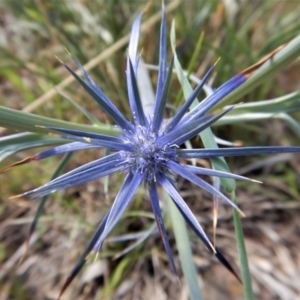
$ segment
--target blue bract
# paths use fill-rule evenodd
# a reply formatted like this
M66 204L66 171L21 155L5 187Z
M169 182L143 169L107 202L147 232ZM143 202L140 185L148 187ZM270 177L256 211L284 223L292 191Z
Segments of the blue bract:
M139 58L137 51L140 26L142 14L138 15L133 24L128 52L126 75L129 102L132 114L132 121L127 120L118 109L94 82L80 64L73 58L76 64L83 74L85 81L80 78L68 65L64 65L83 87L116 123L122 133L117 137L63 128L46 127L60 133L62 137L74 141L36 154L33 159L41 159L58 154L90 148L111 148L111 154L82 166L59 177L40 187L20 195L32 199L46 195L56 191L74 186L117 172L123 172L125 179L112 206L99 225L95 233L81 257L66 281L61 294L81 268L86 260L87 255L92 251L99 251L104 241L118 221L130 203L140 185L144 185L149 193L153 211L173 272L177 275L176 269L167 236L159 203L158 185L166 190L185 219L192 229L227 268L233 272L230 266L220 252L214 247L197 220L181 196L176 186L175 174L179 175L227 203L242 214L236 205L216 188L197 176L198 174L236 179L250 180L244 177L220 171L192 166L179 162L179 158L206 158L228 156L238 156L300 151L300 147L258 147L182 150L180 146L211 125L234 107L230 107L215 115L206 113L219 101L237 87L246 81L250 74L240 73L217 89L192 110L189 109L205 82L214 69L214 66L209 70L184 104L167 124L163 122L174 59L167 67L165 10L163 5L160 34L159 65L158 78L154 109L151 115L145 115L137 83L137 73Z

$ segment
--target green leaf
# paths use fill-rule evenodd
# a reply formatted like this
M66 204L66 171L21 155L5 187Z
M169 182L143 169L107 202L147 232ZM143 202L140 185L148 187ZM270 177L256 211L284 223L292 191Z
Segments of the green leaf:
M43 197L40 202L33 221L32 221L27 239L27 244L28 246L31 237L34 232L40 217L46 204L49 197L49 195L47 195ZM73 153L74 152L69 152L64 155L55 171L52 176L51 175L50 181L58 177L63 171L70 159Z
M269 119L279 119L285 121L286 123L295 134L297 136L300 138L300 124L294 119L289 115L285 113L261 113L257 112L259 113L241 113L234 115L230 115L226 116L212 125L217 126L242 122L244 123L247 122L259 121Z
M300 110L300 90L292 93L273 99L247 103L241 104L235 107L235 109L231 111L226 115L230 116L233 115L237 115L241 113L273 113L292 112Z
M234 223L236 239L237 243L238 253L242 278L244 294L245 300L254 300L254 296L252 287L252 283L251 276L249 268L248 261L244 239L242 226L239 214L236 210L233 210ZM238 203L236 201L236 197L235 192L232 192L232 197L231 198L234 203Z
M271 58L266 61L262 66L257 69L253 75L243 84L228 95L213 108L219 108L233 103L237 101L256 87L261 84L265 81L270 79L273 76L280 70L296 59L300 54L300 35L299 35L291 41L281 50L277 53Z
M184 74L184 72L177 57L175 48L176 44L175 29L175 23L173 20L171 31L171 43L174 55L174 63L178 79L182 87L185 99L192 93L192 88L188 80ZM207 148L219 148L215 141L214 137L210 128L207 128L199 134L206 149ZM230 172L230 170L224 158L217 158L219 159L211 158L211 162L214 168L221 171ZM231 179L225 178L221 178L221 182L224 187L226 191L231 192L235 189L235 181ZM195 107L199 102L198 100L195 100L191 107Z
M37 134L29 133L19 133L14 135L5 136L0 138L0 161L13 154L17 152L22 150L29 149L42 146L65 143L66 140L57 137L41 135Z
M201 50L202 45L204 37L204 32L201 32L196 45L191 58L187 69L188 78L190 74L191 74L194 67L195 63L198 58L199 54Z
M170 217L176 241L176 245L179 253L179 257L183 271L185 280L189 290L190 299L195 300L201 300L202 296L197 277L197 273L195 263L194 263L191 249L191 245L185 221L169 196L166 192L163 192L163 196L162 196L167 204L168 209L165 209L165 213L166 217ZM141 94L142 100L144 110L150 111L151 115L151 110L154 106L155 100L150 80L149 79L147 68L143 68L143 78L140 76L137 78L139 82L143 81L143 89ZM154 226L157 226L155 221Z
M202 296L201 291L198 280L198 276L195 264L193 260L193 256L191 248L191 244L187 230L186 224L184 219L170 197L165 191L163 197L167 206L165 210L168 214L171 220L172 225L175 238L180 260L185 280L189 290L189 296L191 300L199 300L203 299Z
M74 106L84 115L89 119L92 124L102 126L102 123L98 120L90 113L83 107L77 103L70 97L62 91L58 89L56 89L57 93L59 94L72 104Z
M0 127L12 129L23 132L47 133L51 131L45 128L37 127L40 126L51 126L67 128L71 129L87 131L111 135L116 135L121 132L114 126L102 124L101 126L93 126L69 122L46 117L41 116L34 114L24 112L0 106Z

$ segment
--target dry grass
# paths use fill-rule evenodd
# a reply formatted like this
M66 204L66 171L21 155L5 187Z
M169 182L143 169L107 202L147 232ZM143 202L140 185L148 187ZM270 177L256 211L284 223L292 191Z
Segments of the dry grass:
M20 167L0 177L0 300L56 299L62 283L83 250L96 225L113 200L118 190L121 176L117 175L110 178L108 195L104 193L104 182L100 180L51 196L45 212L31 241L29 252L20 264L30 223L37 207L37 202L24 203L6 199L10 196L37 186L47 181L59 160L51 160ZM272 159L258 158L229 160L233 172L264 181L263 185L239 183L237 191L238 203L247 216L243 220L243 225L256 299L270 299L291 300L300 298L299 278L300 274L300 219L299 185L300 165L299 155L279 155ZM180 52L182 60L187 64L200 31L207 29L203 53L196 65L200 75L217 56L221 55L222 59L217 83L226 80L233 74L255 61L257 57L284 39L283 35L272 39L271 28L277 14L280 21L299 8L289 0L283 9L280 0L272 5L246 28L241 27L255 12L260 13L258 2L254 1L250 11L247 3L239 13L236 23L231 26L226 23L225 6L213 0L211 10L201 23L201 13L196 14L197 4L190 0L184 12L177 12L180 42L185 51ZM114 260L114 256L132 242L128 241L116 243L107 241L98 260L94 264L92 258L62 299L90 300L95 299L178 299L183 300L188 299L188 291L181 273L182 287L178 284L170 269L159 235L155 233L141 245L125 256ZM64 75L53 55L62 55L66 40L55 26L39 20L32 24L50 26L50 32L43 36L40 30L35 35L18 21L18 11L6 6L0 7L1 29L8 37L15 23L16 30L15 39L1 45L1 52L9 65L0 74L0 104L19 109L23 108L48 90L50 85L62 82ZM242 287L204 248L200 241L192 235L192 248L205 300L233 300L243 299ZM104 61L94 72L113 99L125 99L123 58L126 50L121 42L119 28L128 28L127 22L134 11L130 4L124 7L127 16L119 17L117 24L113 24L113 17L107 18L105 25L110 28L115 44L121 44L121 52ZM253 124L248 128L227 126L218 131L219 135L229 140L241 140L247 144L299 144L284 124L278 120ZM211 200L208 195L185 182L179 182L184 198L208 233L212 236ZM275 78L276 88L273 81L249 96L251 100L285 93L299 89L299 63L296 62ZM219 214L217 244L237 268L237 255L231 209L221 206ZM151 218L138 213L133 216L124 217L111 236L138 232L148 229L152 222ZM36 111L85 123L83 118L75 116L74 109L61 101L46 97L48 102ZM93 57L104 55L106 44L97 40L99 51L88 49L84 58L85 45L93 38L80 31L73 33L83 38L83 44L77 52L70 42L70 47L82 60L91 62ZM145 59L152 62L157 47L155 35L152 30L145 37ZM150 212L150 204L142 189L129 211ZM96 151L74 155L68 168L73 168L98 156ZM103 115L88 103L86 96L80 91L74 98L104 119ZM4 162L3 166L27 156L27 152L18 154ZM170 229L169 234L174 256L177 250L173 235ZM34 57L35 47L40 49L39 58ZM82 1L84 7L91 9L87 1ZM265 35L271 36L262 46ZM45 9L49 8L41 2L37 1ZM282 33L293 27L291 23ZM110 74L114 82L107 82ZM155 5L149 13L157 10ZM178 256L175 263L180 266ZM12 53L10 60L7 53ZM121 83L117 90L116 83ZM38 8L39 16L43 15Z

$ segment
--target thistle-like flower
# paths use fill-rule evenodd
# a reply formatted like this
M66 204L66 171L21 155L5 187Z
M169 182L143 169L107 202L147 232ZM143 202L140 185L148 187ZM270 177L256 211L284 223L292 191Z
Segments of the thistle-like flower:
M173 58L167 67L165 11L163 6L162 19L160 33L159 64L158 79L154 109L151 115L146 115L142 105L137 82L137 73L139 58L137 51L139 32L142 14L138 15L133 24L129 43L126 74L127 78L128 97L133 119L129 122L95 83L79 63L73 58L77 66L83 73L85 81L80 78L68 65L64 65L83 87L115 122L122 133L118 136L112 136L64 128L45 127L58 132L62 137L74 141L39 153L34 156L35 160L43 159L54 155L90 148L101 148L105 147L111 149L111 154L86 164L63 175L38 188L18 195L30 199L38 198L56 191L78 185L117 172L123 172L125 179L113 204L102 220L84 252L63 287L62 292L81 268L90 252L100 250L103 243L130 203L140 185L144 184L149 193L153 211L162 240L174 273L177 274L161 212L157 187L161 186L170 196L186 221L207 247L218 257L220 261L230 269L226 260L214 246L181 196L176 186L175 174L181 176L225 202L242 214L238 207L220 191L197 176L197 174L245 180L250 180L242 176L211 169L207 169L180 163L178 159L205 158L251 155L286 152L300 152L300 147L252 147L213 149L183 149L179 147L215 122L234 107L230 107L215 115L206 113L224 97L247 80L250 75L246 72L240 73L221 86L194 108L190 110L191 105L214 69L214 65L206 74L201 82L193 91L184 104L168 122L164 122L164 114L173 66Z

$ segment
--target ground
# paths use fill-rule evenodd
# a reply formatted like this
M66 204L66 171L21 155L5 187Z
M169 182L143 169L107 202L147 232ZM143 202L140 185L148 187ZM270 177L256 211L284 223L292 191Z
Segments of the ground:
M107 192L105 180L99 180L52 195L32 237L28 252L23 256L29 227L40 200L28 202L8 198L49 181L59 160L55 158L22 166L0 175L0 300L56 299L64 280L79 257L102 216L112 203L122 180L122 173L110 177ZM58 7L53 0L47 6L38 0L35 5L25 0L23 8L14 1L8 2L0 7L1 44L0 83L0 105L21 109L45 93L50 85L60 83L67 75L55 57L66 58L65 46L83 63L90 60L108 47L109 43L117 43L129 30L133 15L145 5L141 2L122 4L115 0L115 6L108 7L100 0L96 9L87 1L78 2L81 8L67 4ZM238 205L246 215L242 222L256 299L272 299L291 300L300 298L300 255L298 250L300 242L300 211L299 192L300 154L282 154L266 157L236 158L228 160L232 172L262 181L263 184L237 182ZM299 6L287 0L284 8L280 1L262 5L254 0L252 4L241 3L234 24L227 20L225 1L212 1L205 5L191 1L185 6L178 7L167 18L176 17L179 41L178 53L184 66L188 65L201 30L205 31L204 54L194 63L193 70L199 76L221 55L215 85L220 84L296 34L298 24ZM175 241L170 222L166 220L171 245L179 273L180 285L172 272L159 235L156 231L134 250L116 259L113 258L136 240L114 241L115 237L131 234L135 236L149 228L154 222L148 197L141 188L135 201L113 232L96 260L92 257L61 299L159 299L188 299L189 293L182 274ZM243 300L242 285L207 251L199 240L190 232L191 245L204 300ZM214 128L214 132L221 138L249 145L299 145L299 140L284 121L272 120ZM113 100L127 99L124 81L124 60L126 44L92 72ZM250 101L274 98L300 89L299 62L294 62L285 68L273 79L240 101ZM212 197L184 180L177 178L182 195L208 234L212 238ZM220 204L216 243L238 272L239 266L231 208ZM79 122L87 122L70 104L55 95L34 111L43 115ZM100 120L107 121L103 114L77 85L72 85L68 93ZM159 29L157 23L144 39L143 57L148 63L156 59L157 40L154 32ZM73 155L67 167L68 170L101 156L104 152L91 150ZM34 149L18 153L0 163L0 168L38 152ZM111 41L100 33L96 25L106 26ZM175 84L171 99L183 98L178 93L179 86ZM94 11L99 11L100 21L91 18ZM209 161L198 160L198 164L209 168ZM153 6L147 16L159 11L159 6ZM128 113L128 109L122 100L117 105ZM3 136L13 131L0 130ZM295 120L300 121L299 113L294 113ZM91 19L96 23L87 27ZM154 83L157 74L151 74ZM196 138L192 144L200 145Z

